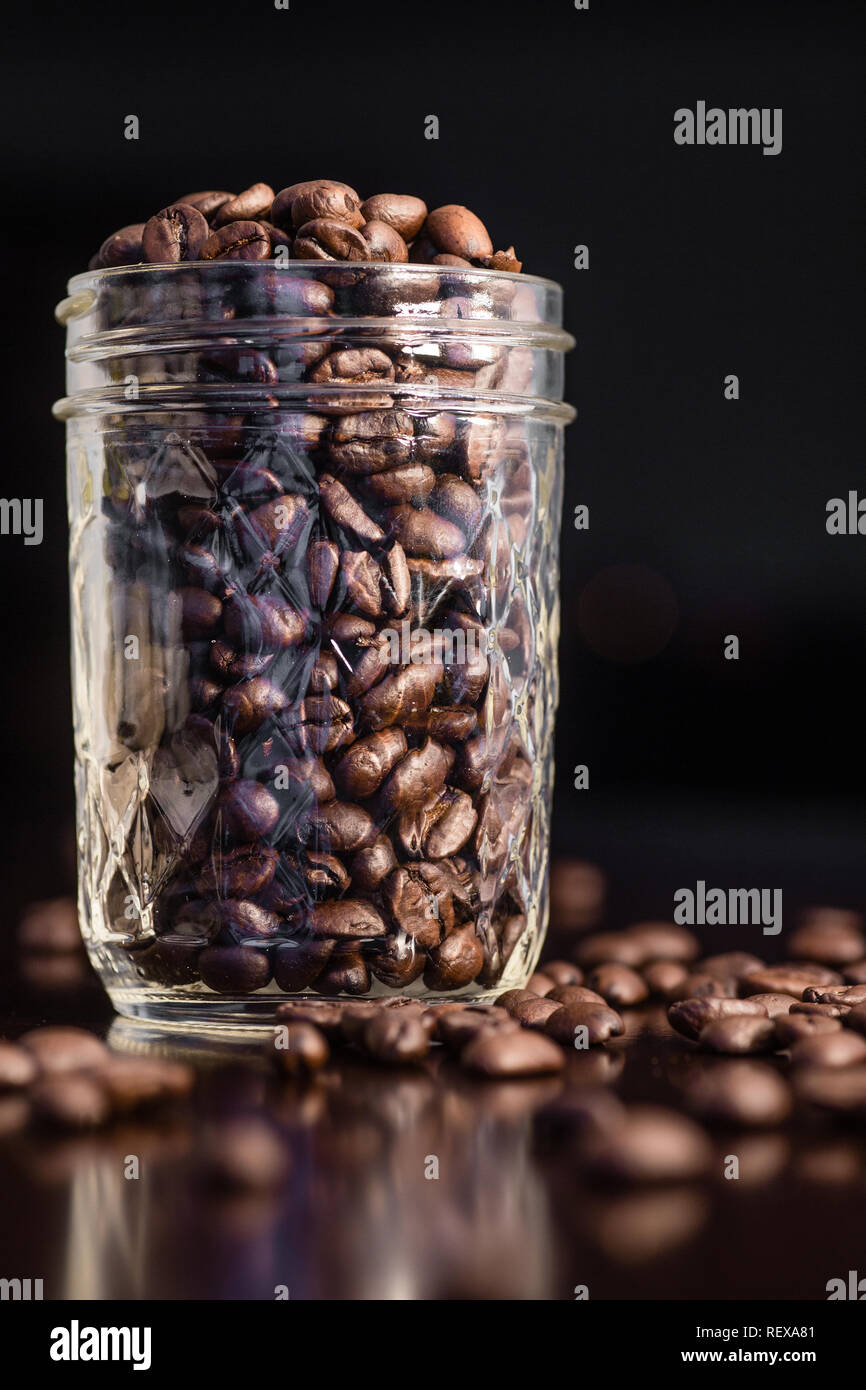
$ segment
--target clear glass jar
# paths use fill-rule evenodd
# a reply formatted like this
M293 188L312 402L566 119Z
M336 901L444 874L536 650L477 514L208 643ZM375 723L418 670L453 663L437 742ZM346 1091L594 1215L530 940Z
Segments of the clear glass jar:
M190 1025L265 1023L285 997L405 996L482 999L525 981L537 959L546 922L553 716L557 701L558 567L563 428L574 412L562 403L563 354L574 342L561 328L561 289L538 277L421 265L230 262L118 268L76 276L56 314L68 328L68 395L54 410L67 423L80 908L87 950L120 1013Z

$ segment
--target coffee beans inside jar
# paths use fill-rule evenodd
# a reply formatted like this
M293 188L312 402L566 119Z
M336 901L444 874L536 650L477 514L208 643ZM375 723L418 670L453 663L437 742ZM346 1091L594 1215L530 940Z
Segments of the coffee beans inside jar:
M558 402L562 334L558 288L523 276L512 248L498 252L481 221L461 204L429 209L416 195L360 194L348 184L322 178L288 186L190 193L108 238L59 315L69 324L70 396L57 410L69 423L71 508L84 542L72 556L84 935L118 1008L156 1016L201 996L259 1000L263 1013L281 996L485 995L529 977L543 928L555 659L562 426L572 413Z

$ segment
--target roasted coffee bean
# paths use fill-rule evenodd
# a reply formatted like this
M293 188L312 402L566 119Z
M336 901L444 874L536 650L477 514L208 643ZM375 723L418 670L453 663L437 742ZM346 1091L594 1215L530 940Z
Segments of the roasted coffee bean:
M327 442L327 452L332 461L350 474L365 476L401 466L409 462L414 442L413 418L401 409L388 410L374 410L338 417L331 426Z
M406 263L409 258L408 248L404 240L396 230L385 222L370 220L361 230L361 234L367 246L367 260L390 263Z
M178 203L189 204L199 210L206 219L213 219L222 205L234 199L235 195L229 192L212 190L206 190L188 194L177 200Z
M82 1073L66 1075L55 1074L42 1077L30 1090L30 1099L36 1118L49 1125L70 1129L90 1129L104 1124L111 1118L111 1107L108 1095L98 1076Z
M376 1061L392 1065L411 1064L423 1061L428 1055L430 1045L429 1034L421 1019L422 1010L419 1006L394 1010L380 1010L367 1023L361 1035L361 1044L365 1052Z
M97 258L100 266L108 268L139 263L144 259L142 243L145 224L139 223L125 226L109 236L100 247Z
M39 1069L36 1058L32 1052L14 1043L0 1040L0 1091L22 1088L28 1086L37 1076Z
M430 508L419 509L405 504L386 509L386 516L391 536L401 545L408 556L442 559L460 556L466 548L466 539L460 528Z
M311 1023L297 1022L276 1027L272 1048L280 1074L294 1080L308 1080L326 1065L330 1055L327 1041L323 1032Z
M31 1030L19 1037L18 1042L35 1060L42 1075L61 1075L84 1070L98 1070L108 1058L108 1051L104 1043L93 1034L83 1029L67 1026L50 1026Z
M294 238L293 251L295 258L305 260L363 261L370 258L367 244L360 232L348 223L332 217L323 217L309 220L298 228Z
M722 1018L750 1014L765 1018L769 1017L766 1008L749 1000L745 1000L705 996L690 998L673 1004L668 1010L668 1019L674 1030L691 1039L696 1039L708 1024Z
M232 898L257 893L267 886L273 878L279 859L278 851L267 847L243 846L223 854L216 853L205 863L195 880L196 890L204 896L212 894Z
M262 675L245 681L225 692L222 699L222 709L234 734L240 737L256 731L269 719L285 710L288 704L287 696L278 686Z
M817 1015L840 1019L844 1019L851 1011L850 1006L825 1003L800 1002L791 1006L791 1014Z
M581 939L574 951L574 958L577 963L585 968L614 962L633 967L639 966L644 958L644 952L640 941L628 936L623 932L599 932L587 936Z
M311 827L321 846L331 851L339 853L356 851L371 846L377 838L377 827L369 813L362 807L349 802L334 801L320 805L311 820Z
M480 1029L472 1040L468 1041L460 1053L460 1065L483 1076L495 1079L511 1079L559 1073L564 1068L565 1060L561 1049L540 1033L526 1029L500 1025Z
M198 965L203 983L216 992L226 994L247 994L259 989L268 983L271 977L271 965L266 954L250 946L231 946L227 947L209 946L204 949L198 958Z
M761 993L780 993L802 996L804 990L811 986L829 986L842 984L841 975L820 964L805 964L797 962L776 966L771 966L752 971L740 980L740 989L746 996Z
M442 673L441 664L414 664L382 679L366 693L360 702L360 727L375 731L396 724L403 724L414 715L427 711L432 702L437 682Z
M367 959L362 949L365 943L355 938L349 938L343 941L338 942L322 973L318 976L312 987L318 993L332 995L344 993L355 996L367 994L371 986L371 975Z
M802 922L787 940L787 951L790 956L816 961L829 966L845 966L861 958L866 950L862 916L854 911L829 908L814 908L805 914Z
M844 968L843 973L846 982L853 984L866 983L866 958L852 963Z
M254 220L236 220L222 226L208 235L201 245L199 253L202 260L246 260L254 261L268 259L271 254L270 238L266 229L261 223Z
M620 1014L603 1004L580 1002L563 1004L551 1015L544 1027L548 1036L565 1046L578 1049L599 1044L624 1033L624 1024ZM552 996L547 998L553 1003Z
M261 596L246 595L234 599L225 606L225 626L228 639L239 648L251 648L256 652L282 650L300 643L304 637L306 626L303 618L292 606L276 596Z
M790 1089L781 1076L768 1064L742 1060L717 1062L703 1070L690 1072L685 1085L685 1097L688 1108L700 1119L721 1124L753 1128L772 1127L785 1121L791 1112L792 1100Z
M866 1062L866 1038L846 1028L800 1038L790 1046L790 1061L792 1066L843 1067Z
M551 981L554 988L566 986L581 986L584 982L584 974L580 967L570 962L562 960L552 960L544 963L539 969L539 973Z
M739 993L737 976L703 972L700 968L685 977L671 992L671 1002L697 997L736 998Z
M786 1048L804 1038L835 1032L842 1028L842 1020L822 1015L787 1013L777 1016L774 1021L778 1047Z
M673 1110L643 1105L630 1107L622 1118L601 1130L588 1135L580 1151L580 1157L586 1169L599 1180L628 1183L642 1183L683 1181L703 1176L709 1168L712 1157L712 1149L705 1134L693 1121Z
M592 990L602 995L607 1003L618 1008L631 1006L641 1002L648 997L649 991L644 979L635 971L621 964L615 963L597 966L587 977L587 986Z
M773 1019L788 1013L799 1001L794 996L776 993L767 993L750 996L750 1002L761 1004L765 1009L769 1017Z
M519 1023L504 1010L491 1006L462 1007L458 1006L438 1016L436 1027L436 1036L448 1049L459 1052L481 1032L504 1029L514 1032L519 1031Z
M460 989L471 983L479 974L484 963L484 953L473 924L454 929L441 944L430 951L424 974L424 981L429 989L441 991Z
M426 502L434 487L436 479L435 471L426 464L409 464L402 467L391 468L381 472L369 474L360 478L358 484L365 496L375 503L382 505L403 503L421 506Z
M633 924L625 929L626 938L639 944L643 957L641 964L651 961L668 960L683 962L692 962L698 957L700 948L698 940L693 933L684 928L672 923L661 921L646 921Z
M460 205L448 204L438 208L429 213L423 227L423 233L435 246L437 253L446 253L470 260L491 256L493 252L493 246L484 224L468 209Z
M582 930L597 925L605 893L605 882L603 874L597 866L575 858L553 858L550 868L550 901L551 927L565 931Z
M299 992L309 988L322 972L334 948L334 940L321 940L287 941L280 944L273 955L273 978L278 987L288 993Z
M360 899L343 898L337 901L318 903L312 910L308 920L309 928L317 938L363 938L384 936L386 932L385 923L372 904Z
M775 1027L772 1018L749 1013L738 1013L714 1020L705 1026L699 1034L700 1045L709 1051L733 1054L749 1054L772 1050L776 1039Z
M323 473L319 477L320 499L326 512L339 527L352 532L361 539L370 542L382 542L385 538L385 532L367 514L359 503L342 483L329 474Z
M678 961L661 960L651 962L642 968L643 977L651 994L660 996L673 1003L678 997L689 997L688 991L683 992L683 986L688 977L687 967Z
M367 957L372 975L378 980L391 988L406 989L421 976L426 964L426 955L419 940L401 931L390 933L367 952Z
M556 987L554 980L546 974L536 971L529 978L526 985L527 991L541 997L546 997Z
M350 863L350 876L354 885L362 892L373 893L398 864L390 839L384 834L378 836L371 846L357 851Z
M204 257L203 249L209 236L209 229L206 219L198 209L189 204L178 203L167 207L149 219L143 228L141 245L143 260L152 263L176 263L182 261L193 261Z
M342 1039L342 1030L343 1004L333 1001L317 999L283 1001L276 1007L275 1016L278 1022L290 1024L303 1023L310 1023L323 1032L329 1043L338 1044Z
M219 228L230 222L254 221L267 215L274 200L273 190L268 184L259 182L254 184L238 195L228 198L211 214L214 228Z
M866 1003L866 985L845 985L829 988L822 986L806 988L803 992L803 1002L830 1004L851 1007Z
M454 751L429 738L422 747L409 751L403 757L395 756L396 767L390 772L381 788L380 798L382 806L389 811L399 810L418 803L428 791L437 791L442 786L454 760ZM383 739L389 736L393 739L396 730L384 730L371 737Z
M518 1003L540 997L528 988L521 989L514 988L504 992L498 996L493 1006L502 1010L509 1014Z
M601 994L583 985L557 985L549 991L546 996L550 1001L565 1005L588 1004L606 1005L607 1001Z
M532 1028L543 1028L552 1015L563 1006L551 1000L541 997L532 999L519 1001L510 1009L510 1016L518 1021L522 1026Z
M406 762L407 744L405 735L400 728L387 728L359 739L344 752L334 769L334 781L339 794L346 799L357 798L367 798L377 791L394 766L402 757Z
M409 195L387 194L374 195L363 202L360 209L361 215L366 222L385 223L394 229L406 243L410 242L416 237L422 226L427 215L427 205L419 198Z
M273 795L260 783L247 779L238 779L222 789L218 801L218 811L224 830L243 844L247 844L270 833L276 825L279 817L279 805Z
M765 963L752 954L741 951L730 951L701 959L695 966L696 972L739 980L753 971L766 968Z

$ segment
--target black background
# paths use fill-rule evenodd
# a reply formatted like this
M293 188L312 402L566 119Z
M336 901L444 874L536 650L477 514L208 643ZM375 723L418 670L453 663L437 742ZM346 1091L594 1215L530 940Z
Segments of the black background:
M4 277L4 495L45 498L45 540L40 548L0 536L3 653L0 705L7 828L0 842L8 912L22 899L69 885L72 802L63 435L49 408L63 392L63 337L51 310L109 230L144 218L188 189L334 176L368 194L388 188L470 205L488 225L497 247L513 241L527 268L565 284L567 325L579 342L568 363L568 396L580 413L568 432L563 567L562 702L557 731L556 849L600 860L613 876L613 913L669 914L672 888L699 878L792 889L799 897L856 903L863 899L866 537L829 538L824 528L826 500L865 484L862 443L864 132L862 5L837 3L629 4L592 0L587 13L570 4L331 4L250 0L242 5L41 5L6 17ZM609 565L642 565L671 587L679 616L672 638L649 660L622 664L594 651L581 630L582 592ZM784 108L783 153L772 159L756 148L680 148L673 143L673 111L696 104ZM625 603L636 638L651 625L652 578L641 572ZM576 535L569 521L577 502L590 505L590 532ZM575 763L590 765L590 791L572 790ZM740 635L740 662L723 660L723 638ZM589 244L590 271L573 269L574 244ZM124 116L140 116L140 141L124 140ZM723 378L739 375L741 400L724 400ZM439 115L440 140L424 139L424 117Z

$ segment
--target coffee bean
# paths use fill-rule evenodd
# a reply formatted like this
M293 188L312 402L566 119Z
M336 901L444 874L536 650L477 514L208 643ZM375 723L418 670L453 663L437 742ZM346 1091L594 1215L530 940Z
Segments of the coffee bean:
M109 236L103 243L98 253L99 266L108 268L139 263L144 259L142 243L145 224L139 223L125 226Z
M850 1012L845 1015L844 1020L845 1026L849 1027L862 1034L866 1034L866 1005L858 1005L851 1008Z
M540 998L518 1001L510 1011L510 1016L518 1021L522 1026L532 1028L543 1028L551 1016L563 1006L548 999Z
M294 1022L276 1030L273 1046L273 1052L279 1071L285 1076L294 1080L307 1080L324 1067L329 1059L329 1048L324 1033L310 1023Z
M688 993L683 991L684 984L688 977L687 967L680 962L660 960L649 963L642 968L643 977L651 994L659 995L671 1002L680 997L689 997Z
M547 998L552 1002L565 1005L590 1004L606 1005L607 1001L602 995L584 985L562 985L554 988L548 992Z
M788 1013L777 1016L775 1020L776 1039L779 1047L786 1048L804 1038L835 1032L842 1028L842 1020L821 1015Z
M337 943L323 970L311 987L317 992L328 996L344 993L356 996L368 993L371 986L371 974L368 962L362 950L365 943L353 936Z
M708 1023L699 1034L700 1045L709 1051L733 1054L748 1054L771 1050L776 1040L775 1026L771 1018L748 1013L735 1013Z
M428 214L423 231L439 253L447 253L471 260L493 255L493 246L486 228L470 210L460 205L448 204L434 210Z
M691 962L699 956L699 942L693 933L675 924L662 921L647 921L633 924L625 929L626 938L637 943L641 949L642 957L641 963L661 960L668 961Z
M278 1022L291 1025L305 1023L313 1025L323 1033L329 1043L338 1044L342 1039L342 1021L344 1009L343 1004L333 1001L314 999L285 1001L276 1006L275 1017Z
M767 993L750 996L750 1002L762 1004L771 1020L788 1013L799 1002L797 998L791 995L774 993Z
M288 993L301 991L310 987L323 970L334 948L334 940L328 939L320 941L287 941L278 946L273 957L273 977L278 987Z
M605 1005L582 1002L573 1004L562 1004L550 1017L543 1028L547 1035L563 1045L572 1047L593 1046L623 1034L625 1025L619 1014Z
M791 1005L791 1013L795 1015L817 1015L842 1020L851 1012L850 1006L825 1003L801 1002Z
M587 936L581 939L574 952L574 960L584 968L611 963L617 963L633 967L640 965L644 958L644 951L640 941L621 932L599 932Z
M668 1010L668 1019L674 1029L686 1037L696 1040L707 1025L719 1019L751 1014L765 1019L769 1017L765 1007L750 1000L733 999L705 996L687 999L673 1004Z
M35 1060L42 1075L62 1075L82 1070L97 1070L108 1059L108 1051L103 1042L93 1034L83 1029L66 1026L49 1026L32 1030L19 1037L18 1042Z
M484 963L484 954L473 924L455 930L449 934L441 944L430 951L427 966L424 972L424 981L429 989L442 991L462 988L476 979Z
M811 986L841 985L841 976L826 967L819 964L812 965L799 962L767 967L753 971L741 979L740 983L742 992L747 995L762 993L777 993L788 994L800 997L805 989Z
M436 1025L436 1036L444 1045L454 1051L460 1051L481 1032L505 1028L510 1031L519 1031L519 1024L506 1011L495 1006L487 1006L461 1007L457 1005L450 1011L439 1016Z
M732 977L738 981L753 971L766 968L764 962L752 954L741 951L730 951L701 959L695 967L696 971L705 974L718 976L726 979Z
M580 930L597 925L605 893L605 881L602 872L596 865L572 858L553 858L550 869L550 910L552 927L566 931Z
M866 950L866 941L863 930L863 919L860 913L849 910L822 907L812 909L805 913L800 924L787 940L788 952L791 956L814 960L830 966L845 966L861 958Z
M648 997L649 991L645 982L637 972L622 964L612 963L596 967L587 977L587 986L602 996L608 1004L618 1007L629 1007L641 1002Z
M421 1020L421 1008L390 1011L380 1010L364 1027L361 1039L363 1048L374 1060L391 1065L418 1063L426 1058L430 1045L428 1031Z
M833 1031L802 1038L792 1044L790 1050L790 1061L792 1066L843 1067L866 1062L866 1038L847 1029Z
M844 967L843 972L844 978L847 983L854 984L859 984L866 983L866 958L864 958Z
M306 260L313 259L321 260L360 261L369 259L369 248L361 233L346 222L332 218L322 217L308 221L298 228L295 236L293 248L295 258Z
M528 991L540 997L544 997L552 991L555 987L555 981L546 974L536 971L528 978L526 987Z
M803 1002L828 1004L852 1007L866 1003L866 985L846 985L837 987L827 988L822 986L806 988L803 992Z
M564 1066L564 1057L561 1048L538 1032L499 1025L492 1028L483 1028L463 1048L460 1054L460 1065L487 1078L519 1078L560 1073Z
M384 223L393 228L405 242L411 242L417 235L427 215L427 205L419 198L408 195L392 194L377 194L365 200L361 205L360 212L366 222Z
M369 260L390 263L406 263L409 258L408 248L403 238L393 227L382 221L371 220L361 229L361 234L367 246Z
M0 1091L15 1089L28 1086L36 1077L39 1070L35 1056L26 1049L10 1042L0 1041Z
M224 787L219 797L218 810L224 830L246 844L270 833L276 825L279 817L279 805L271 793L259 783L248 779L239 779Z
M179 203L167 207L149 219L143 228L141 245L143 260L152 263L172 263L197 260L205 255L203 250L209 235L207 221L200 211L191 205Z
M260 223L253 220L240 220L230 222L209 234L200 246L200 258L205 261L216 260L248 260L252 261L268 259L271 254L270 238L267 231Z
M701 1129L691 1120L673 1110L641 1105L629 1108L624 1117L599 1132L588 1135L581 1149L581 1158L587 1170L601 1180L630 1183L682 1181L701 1176L708 1170L712 1156L710 1144Z
M234 197L228 198L211 214L214 228L219 228L230 222L254 221L267 215L274 200L273 190L268 184L259 182L251 186L242 193Z
M584 983L583 971L576 965L568 961L555 960L546 962L540 969L540 973L552 982L554 987L574 985L580 985Z
M338 901L319 903L311 911L308 924L314 935L323 938L362 938L383 936L386 932L385 923L372 904L360 899L343 898Z
M226 994L248 994L265 986L271 978L271 966L266 954L249 946L232 946L228 947L206 947L198 958L198 965L203 983L216 992Z

